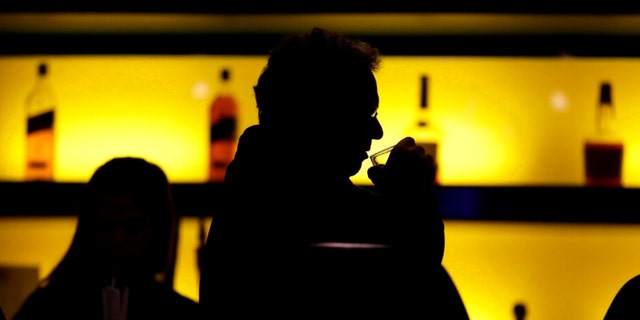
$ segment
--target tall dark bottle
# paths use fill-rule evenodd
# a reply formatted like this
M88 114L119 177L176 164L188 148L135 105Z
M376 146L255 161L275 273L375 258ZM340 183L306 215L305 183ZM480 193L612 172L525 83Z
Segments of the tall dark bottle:
M52 85L48 76L48 66L45 62L38 64L37 71L37 75L34 86L28 94L26 100L26 110L27 126L26 139L26 164L25 181L53 181L53 177L55 153L54 134L56 99Z
M429 105L429 79L427 75L420 75L420 88L419 107L417 111L415 119L409 130L408 134L414 138L417 144L423 147L428 154L432 155L437 166L439 162L439 158L440 131L433 118L432 109ZM437 171L436 176L436 183L439 183L439 175Z
M220 85L219 90L210 107L210 146L209 181L216 183L223 182L226 169L228 165L234 157L237 143L237 122L238 104L230 89L231 72L228 68L224 68L221 72Z
M617 130L616 118L614 105L612 97L612 85L608 82L602 82L600 86L600 90L595 117L595 132L585 140L584 149L585 172L586 186L617 187L622 187L622 172L624 144Z

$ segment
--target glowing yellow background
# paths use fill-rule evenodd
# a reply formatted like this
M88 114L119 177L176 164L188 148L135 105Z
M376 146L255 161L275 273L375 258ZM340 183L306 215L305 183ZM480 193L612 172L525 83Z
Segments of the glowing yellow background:
M434 118L442 133L440 182L444 185L583 185L582 142L592 132L599 85L602 80L611 81L621 134L625 140L623 182L626 187L640 187L640 128L636 124L640 119L640 60L631 58L505 57L418 57L386 56L377 75L381 100L379 116L385 130L385 138L372 144L375 151L393 143L409 133L418 104L420 73L430 76L430 103ZM225 65L232 69L232 86L241 107L239 118L240 130L258 121L252 89L267 58L262 56L153 55L116 56L112 55L79 56L62 55L58 56L5 56L0 58L0 140L3 148L0 158L0 181L21 181L24 173L24 99L34 81L37 62L46 61L50 64L50 76L57 94L55 180L62 182L86 182L93 169L114 155L139 155L157 163L165 169L173 182L204 182L206 177L208 127L207 109L220 83L218 73ZM367 160L359 174L353 178L356 183L369 184L364 170L370 165Z
M522 302L528 307L527 320L570 319L593 320L602 319L617 290L629 279L640 272L640 255L636 254L640 242L640 225L527 223L507 222L479 222L445 221L446 241L444 264L451 274L461 294L472 320L514 320L512 310L515 303ZM38 266L40 278L47 275L66 251L75 229L75 217L26 218L5 217L0 220L0 265L25 266ZM196 251L198 247L198 218L182 218L181 225L175 287L177 291L197 301L199 275L196 263Z
M640 187L640 127L635 125L640 119L640 60L628 58L390 57L385 57L378 78L381 100L379 117L385 129L385 137L371 146L375 151L395 142L409 132L418 106L420 73L430 76L430 105L442 134L440 182L444 185L583 185L582 141L591 133L600 81L611 80L621 135L625 138L624 183L626 187ZM23 107L26 94L34 82L37 63L48 61L58 100L56 124L57 154L54 178L60 182L85 182L99 164L116 155L137 155L158 163L168 174L172 182L204 182L207 174L208 106L219 84L218 74L223 65L232 67L232 86L241 107L239 121L241 129L258 121L251 89L267 59L260 56L207 56L203 55L165 56L64 56L2 56L0 63L0 181L21 181L23 176L25 117ZM634 253L640 242L640 225L498 223L447 221L445 263L459 288L473 320L511 320L513 303L523 301L529 308L528 320L545 319L601 319L615 293L625 281L640 272L640 256ZM42 278L50 271L66 250L75 227L75 219L70 217L34 218L7 218L0 218L0 264L38 266ZM184 218L182 228L177 273L176 290L197 300L198 275L195 263L197 244L197 224L195 218ZM364 170L370 163L366 162L354 182L368 184Z

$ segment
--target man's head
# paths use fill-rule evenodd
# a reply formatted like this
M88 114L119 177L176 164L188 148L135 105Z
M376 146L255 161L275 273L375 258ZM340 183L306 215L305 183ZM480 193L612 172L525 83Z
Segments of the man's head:
M267 129L286 135L298 142L305 142L301 147L301 152L314 152L330 148L332 155L341 160L331 168L349 176L357 173L370 147L372 139L380 139L383 133L380 124L375 117L379 101L374 73L379 67L380 59L378 50L367 43L315 27L308 34L286 37L281 44L272 50L269 60L254 89L259 115L260 124Z

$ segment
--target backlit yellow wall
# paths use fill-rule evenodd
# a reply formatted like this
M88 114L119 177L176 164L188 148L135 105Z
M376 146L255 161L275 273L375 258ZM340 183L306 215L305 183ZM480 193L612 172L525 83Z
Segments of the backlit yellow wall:
M420 73L430 76L430 104L442 135L440 182L444 185L583 185L582 141L592 131L599 83L608 79L613 85L613 97L625 146L623 181L626 187L640 187L640 108L640 59L611 58L385 57L378 77L381 99L379 114L386 136L372 146L375 151L395 142L409 132L418 103ZM219 85L218 72L227 65L232 68L232 86L241 107L239 121L241 129L258 121L251 89L267 59L259 56L62 56L0 56L0 181L21 181L24 173L24 99L35 78L36 65L47 60L58 99L56 122L57 155L54 179L60 182L85 182L98 166L114 155L138 155L160 164L173 182L204 182L207 174L207 109ZM623 283L640 271L640 257L635 248L640 245L640 225L485 222L447 221L445 264L456 282L473 320L511 320L513 303L523 301L529 309L528 319L601 319L610 301ZM0 265L38 266L41 278L47 275L66 250L76 225L73 217L30 218L0 217ZM176 289L197 301L198 272L195 264L199 225L193 217L182 220ZM354 181L366 184L366 162Z
M430 76L430 105L442 134L440 182L444 185L580 185L584 184L582 150L583 139L592 132L599 85L602 80L611 81L621 134L625 140L623 183L629 187L640 187L640 128L636 124L640 119L640 59L627 58L511 57L417 57L387 56L377 76L381 100L379 116L385 130L385 137L373 144L374 151L394 143L409 132L418 105L420 73ZM257 122L252 89L266 60L264 56L156 55L115 56L111 55L80 56L63 55L59 56L2 56L0 63L0 181L21 181L24 174L24 134L25 130L24 99L35 78L36 66L42 60L50 64L50 76L57 92L55 180L63 182L85 181L97 166L114 155L139 155L161 164L173 182L203 182L206 178L208 126L207 109L220 83L218 73L225 65L232 69L232 86L241 107L239 116L240 130ZM362 171L353 178L356 183L369 184L365 172L370 163L365 162Z
M444 263L458 287L472 320L514 320L512 310L515 303L522 302L528 307L528 320L568 319L597 320L602 318L615 294L624 282L640 272L640 225L527 223L507 222L479 222L445 221L446 243ZM67 249L75 228L75 217L28 218L0 217L0 265L23 266L38 266L40 278L47 275ZM198 218L184 218L181 222L179 249L175 288L181 293L197 301L199 275L196 264L196 251L198 247Z

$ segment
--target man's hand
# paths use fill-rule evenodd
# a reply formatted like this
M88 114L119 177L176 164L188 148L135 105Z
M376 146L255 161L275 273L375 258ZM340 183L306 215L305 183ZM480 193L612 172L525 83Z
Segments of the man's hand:
M396 144L392 150L385 166L374 166L368 169L368 175L371 180L381 192L391 192L395 193L400 192L415 193L432 186L435 180L436 169L436 165L432 156L426 153L424 148L416 144L412 137L405 137Z

